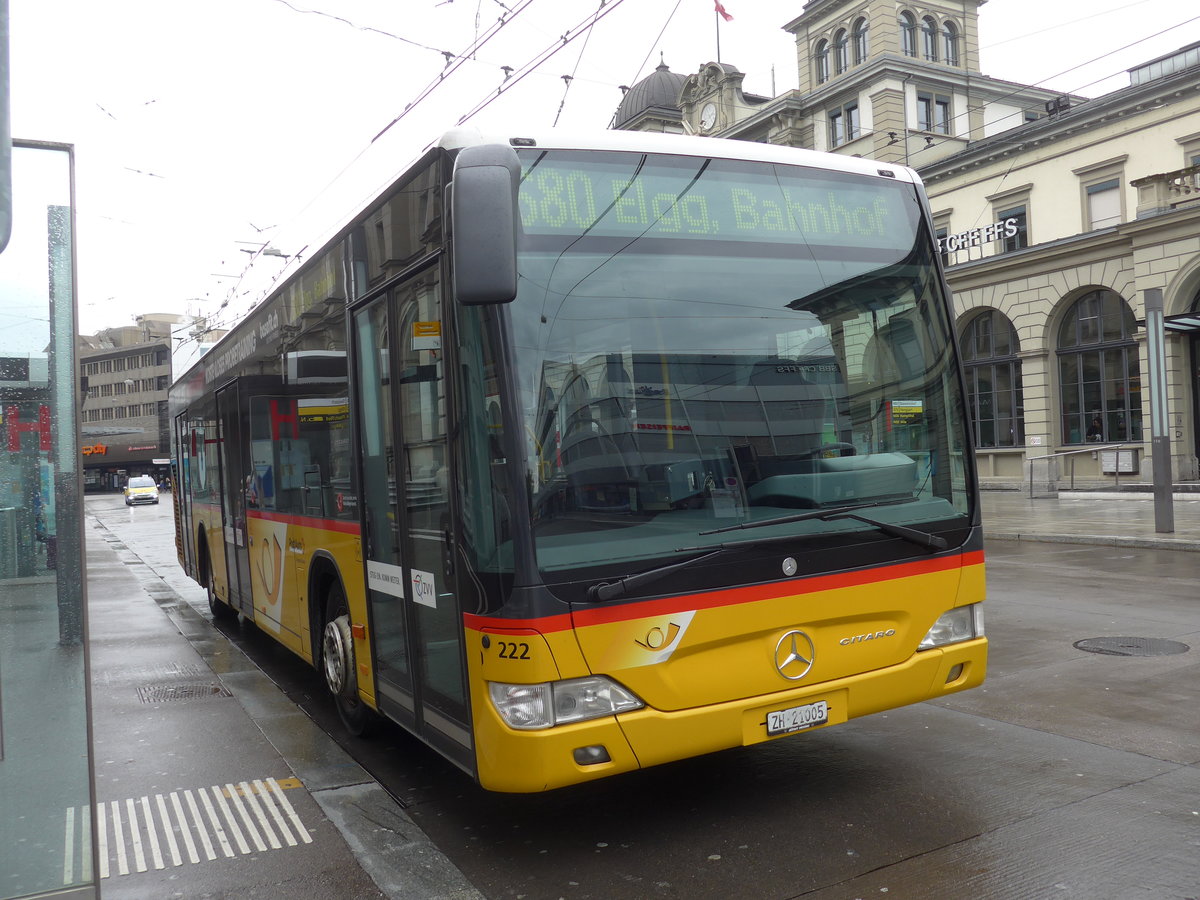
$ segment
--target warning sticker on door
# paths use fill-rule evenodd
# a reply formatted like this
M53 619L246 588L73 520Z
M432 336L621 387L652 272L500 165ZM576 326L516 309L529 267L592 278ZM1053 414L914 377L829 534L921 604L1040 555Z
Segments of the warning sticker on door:
M403 584L403 569L399 566L368 560L367 565L368 588L403 599L404 595Z

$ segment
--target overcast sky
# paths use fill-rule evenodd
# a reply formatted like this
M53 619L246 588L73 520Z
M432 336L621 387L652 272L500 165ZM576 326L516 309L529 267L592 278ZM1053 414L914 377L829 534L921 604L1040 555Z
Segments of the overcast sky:
M284 254L311 249L448 127L483 103L470 123L485 129L606 128L626 86L651 72L661 58L677 73L690 74L719 55L713 0L608 0L591 34L579 30L599 6L598 0L504 0L512 19L467 62L457 59L505 12L498 0L213 0L200 4L161 0L10 0L12 131L15 138L60 141L76 145L80 330L130 323L141 312L188 312L228 317L249 307L288 263L279 257L261 257L243 278L252 251L266 242ZM1126 69L1200 39L1200 11L1182 0L990 0L980 11L982 72L998 78L1092 97L1126 85ZM733 21L720 25L720 60L747 73L742 87L751 94L774 95L797 86L795 44L781 27L802 13L802 0L722 0ZM562 48L535 71L497 95L509 66L512 80L557 45ZM377 136L429 87L429 93L377 140ZM563 35L581 34L563 47Z

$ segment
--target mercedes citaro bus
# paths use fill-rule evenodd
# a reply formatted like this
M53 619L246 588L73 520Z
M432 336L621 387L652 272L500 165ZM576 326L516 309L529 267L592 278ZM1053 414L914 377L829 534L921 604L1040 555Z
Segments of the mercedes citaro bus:
M447 757L491 791L542 791L734 746L805 738L804 733L980 685L985 676L984 569L976 477L948 296L920 179L903 166L755 143L610 131L590 136L481 134L449 132L256 308L172 387L178 545L184 569L207 589L214 616L240 615L322 672L346 727L358 734L389 718Z

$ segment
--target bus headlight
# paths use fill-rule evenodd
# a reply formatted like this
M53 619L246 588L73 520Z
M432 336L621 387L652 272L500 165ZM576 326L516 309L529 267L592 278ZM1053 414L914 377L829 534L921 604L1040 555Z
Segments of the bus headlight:
M982 604L977 603L952 609L942 614L929 630L918 646L919 651L973 639L984 636L984 628Z
M493 704L506 724L515 729L525 730L544 729L557 725L597 718L643 707L644 702L615 682L603 676L591 676L583 678L536 684L513 684L489 682L489 692Z

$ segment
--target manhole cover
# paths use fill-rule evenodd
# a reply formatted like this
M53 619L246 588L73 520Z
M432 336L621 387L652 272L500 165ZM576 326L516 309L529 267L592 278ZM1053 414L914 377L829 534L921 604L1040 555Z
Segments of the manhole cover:
M227 689L218 683L207 682L205 683L159 684L144 685L137 688L138 695L143 703L155 703L209 699L220 697L231 697L232 695Z
M1106 655L1130 657L1142 657L1179 654L1189 651L1190 647L1183 643L1168 639L1140 637L1098 637L1075 642L1073 646L1082 651Z

